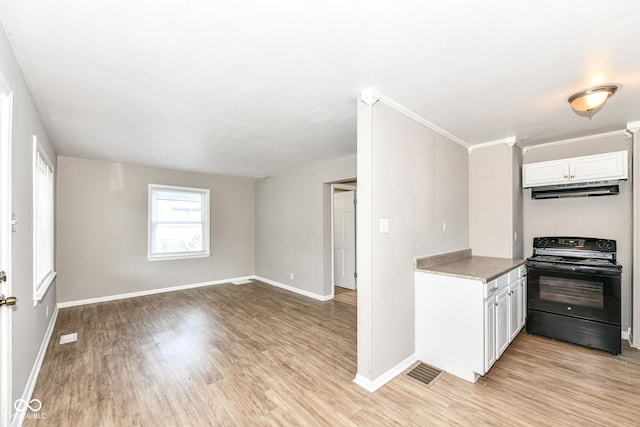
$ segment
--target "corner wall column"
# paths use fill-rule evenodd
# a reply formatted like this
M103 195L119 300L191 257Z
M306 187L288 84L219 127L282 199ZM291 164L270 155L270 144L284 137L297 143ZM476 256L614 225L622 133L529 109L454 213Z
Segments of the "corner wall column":
M627 128L632 134L632 181L633 191L632 234L632 246L633 250L632 261L632 295L631 332L629 339L631 346L636 348L640 348L640 226L639 222L640 216L640 122L627 123Z

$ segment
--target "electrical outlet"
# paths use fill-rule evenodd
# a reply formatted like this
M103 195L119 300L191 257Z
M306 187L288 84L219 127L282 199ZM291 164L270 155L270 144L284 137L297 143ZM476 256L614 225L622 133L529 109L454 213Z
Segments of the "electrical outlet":
M294 280L294 273L290 273L290 280Z
M47 306L46 309L45 313L47 318L49 317L49 306Z

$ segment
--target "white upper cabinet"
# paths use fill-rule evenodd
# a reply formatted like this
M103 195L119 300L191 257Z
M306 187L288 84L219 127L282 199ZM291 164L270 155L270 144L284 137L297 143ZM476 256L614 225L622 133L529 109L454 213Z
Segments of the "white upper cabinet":
M627 151L616 152L536 163L523 165L523 187L527 188L537 186L585 182L628 178Z

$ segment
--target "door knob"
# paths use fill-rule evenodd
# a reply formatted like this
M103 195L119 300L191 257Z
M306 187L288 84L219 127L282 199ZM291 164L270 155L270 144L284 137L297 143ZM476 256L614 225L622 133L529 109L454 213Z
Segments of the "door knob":
M8 306L12 306L16 304L18 302L17 301L16 297L6 297L5 299L4 295L0 295L0 306L4 305Z

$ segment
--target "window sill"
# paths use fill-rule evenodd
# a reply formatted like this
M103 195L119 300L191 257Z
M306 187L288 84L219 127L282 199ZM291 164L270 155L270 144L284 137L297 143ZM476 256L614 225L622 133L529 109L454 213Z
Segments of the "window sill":
M158 261L170 260L189 259L203 258L210 257L211 253L207 252L205 253L179 254L158 255L148 256L147 260L151 262Z
M41 301L56 277L58 272L52 272L45 280L38 290L34 290L34 308Z

